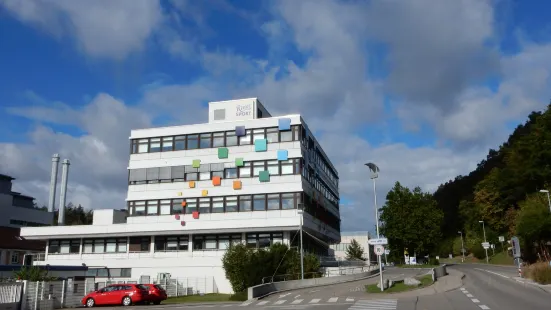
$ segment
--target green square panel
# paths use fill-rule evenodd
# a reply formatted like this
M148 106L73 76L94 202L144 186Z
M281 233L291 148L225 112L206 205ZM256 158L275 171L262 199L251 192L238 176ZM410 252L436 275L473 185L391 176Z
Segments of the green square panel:
M235 161L236 166L239 167L244 166L244 159L242 158L236 158Z
M229 151L228 148L222 147L223 148L218 148L218 158L220 159L224 159L228 158Z
M195 168L200 168L201 162L201 160L199 159L194 159L192 162L192 167Z
M257 139L254 141L255 147L255 152L263 152L267 151L267 139Z
M269 171L260 171L259 176L259 181L262 182L269 182L270 180L270 176Z

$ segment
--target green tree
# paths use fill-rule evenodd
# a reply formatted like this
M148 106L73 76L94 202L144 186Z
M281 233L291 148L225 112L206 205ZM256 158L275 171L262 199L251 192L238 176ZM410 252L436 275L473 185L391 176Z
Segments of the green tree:
M42 269L37 266L22 266L20 270L14 272L14 277L19 280L27 280L35 282L36 281L52 281L58 278L50 276L48 276L47 271L47 270Z
M544 260L551 260L546 244L551 238L551 217L549 208L547 198L539 193L535 193L528 196L524 201L520 203L520 210L518 215L518 219L516 227L516 233L524 240L523 245L525 249L525 254L533 260L538 258Z
M353 238L351 242L346 249L346 256L347 260L367 260L363 257L364 253L364 250L362 246L354 239Z
M93 210L85 210L80 204L76 206L70 201L65 208L65 225L69 226L74 225L88 225L92 224L93 220ZM57 223L58 219L58 210L54 216L54 223Z
M388 238L391 251L395 253L398 257L402 257L406 248L410 254L424 255L429 253L435 249L442 236L441 227L444 215L442 211L437 207L436 202L431 194L425 193L417 186L412 192L409 188L403 186L397 181L394 186L387 195L385 205L381 208L382 234Z

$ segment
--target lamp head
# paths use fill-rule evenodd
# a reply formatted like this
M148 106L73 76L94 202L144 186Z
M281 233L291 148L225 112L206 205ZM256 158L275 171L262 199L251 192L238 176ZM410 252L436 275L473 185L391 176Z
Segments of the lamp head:
M378 174L380 170L378 166L373 163L368 163L364 164L370 169L371 173L371 179L374 179L378 177Z
M484 223L484 221L480 220L479 223Z
M538 192L542 193L549 193L549 191L547 190L543 189Z

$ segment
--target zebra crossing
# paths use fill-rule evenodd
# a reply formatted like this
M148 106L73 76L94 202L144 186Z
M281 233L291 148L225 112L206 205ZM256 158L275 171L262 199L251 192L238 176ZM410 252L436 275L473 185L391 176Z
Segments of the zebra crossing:
M393 310L397 309L397 299L383 299L361 300L357 300L351 297L332 297L324 300L318 298L309 300L296 298L271 300L255 300L243 302L240 306L277 306L310 305L338 303L355 303L348 310Z

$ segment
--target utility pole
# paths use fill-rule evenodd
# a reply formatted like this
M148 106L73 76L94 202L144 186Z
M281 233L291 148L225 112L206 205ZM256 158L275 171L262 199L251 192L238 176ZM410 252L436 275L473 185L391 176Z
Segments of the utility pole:
M487 243L485 229L485 225L484 221L479 221L479 223L482 223L483 227L484 239L484 243ZM486 262L489 263L488 252L487 248L485 246Z
M376 186L376 179L378 178L379 168L373 163L367 163L366 166L370 169L371 173L371 178L373 181L374 203L376 224L377 236L378 240L380 237L379 228L378 209L377 205ZM381 291L384 291L383 278L382 258L381 255L377 255L378 259L379 270L380 276L380 287Z
M461 247L462 257L462 262L466 261L465 260L465 251L464 247L463 236L461 231L457 232L461 235L461 243L462 249Z
M300 253L301 273L301 279L304 280L304 269L303 244L303 210L297 210L297 212L300 216Z

